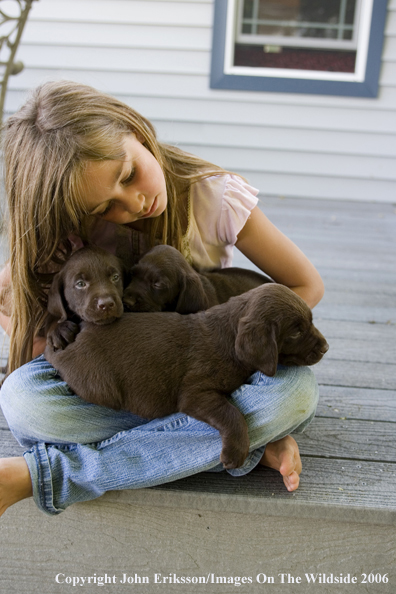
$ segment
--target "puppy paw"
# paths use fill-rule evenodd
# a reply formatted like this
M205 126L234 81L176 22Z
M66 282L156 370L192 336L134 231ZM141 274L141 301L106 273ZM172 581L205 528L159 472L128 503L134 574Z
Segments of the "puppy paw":
M69 320L60 323L53 327L47 335L47 344L53 351L64 350L70 343L74 342L75 338L78 333L80 329L78 324Z
M232 447L223 447L221 454L220 459L225 469L229 469L238 468L242 466L246 459L248 455L249 447L241 449L241 448L236 446Z

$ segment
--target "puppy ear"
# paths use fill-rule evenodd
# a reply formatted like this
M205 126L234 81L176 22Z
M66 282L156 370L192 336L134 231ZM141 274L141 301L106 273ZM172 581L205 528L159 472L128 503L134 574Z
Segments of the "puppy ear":
M194 313L209 308L209 301L202 284L201 278L192 268L191 271L183 271L183 276L181 280L181 285L182 287L179 294L175 311L182 314Z
M48 299L47 308L48 312L53 316L60 322L64 322L67 318L67 314L64 303L63 286L63 279L61 273L57 273L54 277L51 284L48 295Z
M257 320L252 320L250 316L245 316L239 321L237 334L235 344L235 351L240 362L251 368L255 369L271 377L275 375L277 369L278 359L278 327L276 322L270 321L261 322Z

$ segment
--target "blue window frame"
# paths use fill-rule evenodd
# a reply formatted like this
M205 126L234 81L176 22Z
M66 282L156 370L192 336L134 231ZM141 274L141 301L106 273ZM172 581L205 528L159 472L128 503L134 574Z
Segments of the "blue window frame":
M310 13L310 0L283 1L286 8L283 21L279 18L279 12L282 8L282 0L215 0L210 87L214 89L299 93L364 97L376 97L378 93L378 84L381 62L384 32L387 10L387 0L332 0L333 10L339 11L334 15L330 14L330 0L323 0L328 16L328 25L314 18L317 7L321 0L312 0L312 9ZM305 23L307 14L312 16L311 22ZM342 12L344 21L340 24L341 16ZM345 16L349 5L349 16ZM295 13L290 13L291 5ZM299 6L305 9L298 12ZM337 62L340 66L334 67Z

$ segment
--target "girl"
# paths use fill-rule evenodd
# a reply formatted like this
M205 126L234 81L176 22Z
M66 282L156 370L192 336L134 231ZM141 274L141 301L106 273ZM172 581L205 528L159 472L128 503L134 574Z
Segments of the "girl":
M1 323L11 335L9 374L0 392L1 408L15 437L27 450L23 457L0 460L0 513L17 501L32 495L40 510L55 515L74 502L93 499L108 490L147 487L208 470L219 471L220 435L213 428L181 414L148 422L136 416L85 403L69 389L41 354L46 342L41 330L45 318L48 283L66 257L87 238L105 248L136 256L156 241L175 245L189 261L201 267L230 266L234 244L271 278L290 287L313 308L323 295L323 284L317 271L297 247L269 222L257 206L256 191L240 177L177 149L158 142L152 125L128 106L89 87L69 81L46 83L36 90L24 106L5 123L3 140L9 217L10 261L0 276L3 292ZM236 476L243 475L260 463L279 470L289 491L298 488L301 463L296 442L289 434L295 430L302 431L314 416L317 400L317 385L309 368L280 367L274 379L257 373L230 398L247 418L252 451L242 467L229 472Z

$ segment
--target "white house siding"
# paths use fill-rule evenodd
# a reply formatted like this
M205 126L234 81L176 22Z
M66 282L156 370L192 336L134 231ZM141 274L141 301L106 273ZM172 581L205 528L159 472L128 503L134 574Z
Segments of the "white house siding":
M395 202L396 196L396 0L390 0L378 98L374 99L254 92L213 90L209 88L213 7L212 0L39 0L33 6L17 57L25 63L25 71L10 80L5 110L10 113L20 105L29 89L46 80L65 78L93 85L120 98L152 120L161 139L244 175L266 195Z

